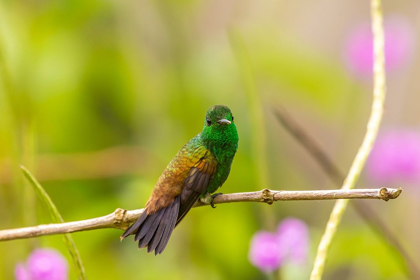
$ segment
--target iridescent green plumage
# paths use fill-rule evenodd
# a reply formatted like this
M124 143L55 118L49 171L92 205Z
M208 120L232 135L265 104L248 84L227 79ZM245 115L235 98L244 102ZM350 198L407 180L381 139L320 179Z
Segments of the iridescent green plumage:
M225 182L229 174L232 162L238 146L238 136L232 113L228 107L220 105L212 106L207 112L202 132L185 144L169 164L158 180L146 205L145 211L134 224L125 231L121 239L135 233L135 241L139 241L138 248L148 247L148 252L155 250L156 255L161 253L165 248L173 229L184 217L199 198L215 191Z

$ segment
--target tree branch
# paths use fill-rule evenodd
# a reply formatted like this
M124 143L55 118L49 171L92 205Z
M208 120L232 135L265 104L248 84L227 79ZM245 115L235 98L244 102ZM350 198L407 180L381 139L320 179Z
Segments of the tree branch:
M213 203L217 204L237 202L261 202L271 204L276 201L309 200L357 199L379 199L387 201L390 199L396 199L402 191L402 189L382 188L380 189L366 189L344 190L328 190L306 191L276 191L265 189L260 191L252 192L226 194L215 197ZM40 225L37 226L13 229L0 230L0 241L37 237L39 236L59 234L75 232L108 228L125 229L143 213L144 209L139 209L130 211L119 208L112 213L105 216L84 220L64 223ZM205 206L207 204L200 201L193 207Z

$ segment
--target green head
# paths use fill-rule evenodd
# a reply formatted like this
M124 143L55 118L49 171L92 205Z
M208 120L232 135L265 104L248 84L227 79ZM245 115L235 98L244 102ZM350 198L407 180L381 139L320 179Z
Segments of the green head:
M231 151L236 152L238 144L238 136L233 116L229 108L223 105L216 105L208 109L206 113L204 126L201 134L201 138L211 151L216 155L222 153L224 149L227 153Z

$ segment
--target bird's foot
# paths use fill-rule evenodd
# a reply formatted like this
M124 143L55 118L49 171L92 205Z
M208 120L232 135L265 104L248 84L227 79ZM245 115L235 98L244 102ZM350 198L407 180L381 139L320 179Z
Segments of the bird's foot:
M215 207L213 202L214 198L218 196L224 194L222 193L217 193L212 195L208 193L205 196L200 198L201 202L206 203L204 204L208 204L213 208L217 208Z
M211 198L210 202L210 206L213 208L216 208L216 205L215 207L213 202L215 197L216 199L216 197L221 195L224 193L219 192L219 193L214 194L210 196Z

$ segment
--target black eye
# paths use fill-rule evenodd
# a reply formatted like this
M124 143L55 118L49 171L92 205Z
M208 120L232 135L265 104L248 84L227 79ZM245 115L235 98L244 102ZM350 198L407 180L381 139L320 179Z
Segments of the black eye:
M234 120L234 116L232 114L232 123Z
M210 119L207 119L206 122L207 122L207 126L210 126L212 123Z

